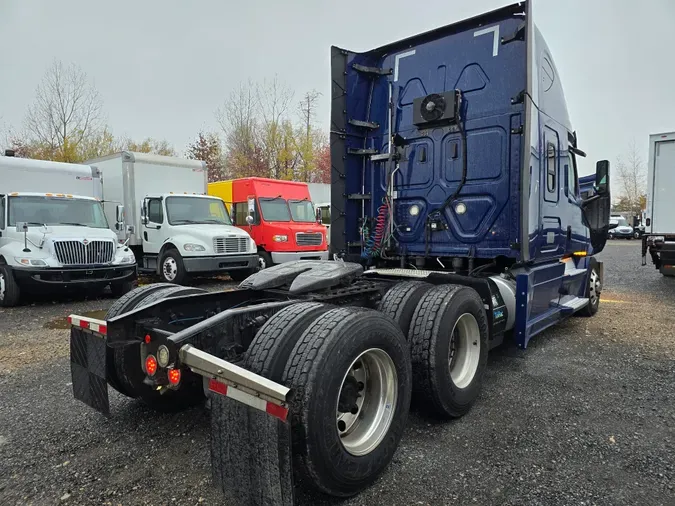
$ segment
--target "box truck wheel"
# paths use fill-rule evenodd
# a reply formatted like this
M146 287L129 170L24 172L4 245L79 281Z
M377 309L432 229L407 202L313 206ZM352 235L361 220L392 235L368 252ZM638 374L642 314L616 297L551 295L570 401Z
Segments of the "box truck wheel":
M488 324L482 300L476 291L468 287L457 285L440 285L429 290L421 299L415 311L409 337L411 348L413 375L413 395L416 403L438 416L450 418L459 417L467 413L479 394L487 361L488 343Z
M9 267L5 265L0 265L0 306L5 307L9 307L16 306L20 300L20 289Z
M396 284L386 292L379 304L379 311L391 317L399 326L403 332L404 336L408 337L410 326L414 312L421 298L433 285L420 281L410 281Z
M176 249L168 249L163 254L160 261L160 275L163 280L170 283L181 284L184 280L186 276L186 273L182 258Z
M260 250L258 253L258 269L262 270L273 266L272 256L266 251Z
M411 370L409 348L400 329L390 318L376 311L350 307L333 308L317 317L299 339L289 358L282 382L291 389L290 413L294 468L302 481L327 494L342 497L354 495L372 483L389 464L399 443L407 420L411 393Z

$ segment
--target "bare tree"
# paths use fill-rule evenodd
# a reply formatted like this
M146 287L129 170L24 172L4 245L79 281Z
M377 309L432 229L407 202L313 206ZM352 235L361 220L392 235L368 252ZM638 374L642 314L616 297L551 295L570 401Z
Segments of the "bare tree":
M299 135L300 139L299 151L302 159L302 166L298 175L298 179L307 182L312 182L315 177L315 173L317 165L316 156L322 145L324 140L320 131L314 128L314 120L316 116L316 112L321 94L314 89L304 95L303 99L298 106L298 112L302 122L302 131Z
M634 138L628 145L626 154L617 158L617 173L623 205L634 215L640 215L642 203L646 190L646 168L636 144Z
M288 136L288 127L285 119L295 93L275 76L272 80L264 80L262 84L256 84L256 98L258 114L261 121L260 140L271 177L276 178L285 177L288 173L292 160L291 151L295 151L294 146L290 147L289 143L294 144L293 135Z
M227 169L234 177L250 176L254 175L261 176L268 175L264 156L259 137L257 116L257 104L253 84L249 81L248 85L241 84L238 89L234 90L226 100L222 107L216 110L215 116L224 134Z
M80 144L87 138L99 135L103 126L102 111L102 101L96 89L89 81L85 72L73 64L67 67L56 60L47 71L37 88L35 101L28 110L25 122L26 135L29 143L38 145L55 153L53 157L66 161L74 161Z

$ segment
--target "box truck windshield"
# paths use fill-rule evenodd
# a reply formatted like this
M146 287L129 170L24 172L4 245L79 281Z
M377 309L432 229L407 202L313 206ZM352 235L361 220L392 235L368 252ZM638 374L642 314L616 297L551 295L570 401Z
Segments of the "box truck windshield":
M193 197L168 197L166 203L168 220L171 225L204 224L212 224L231 225L231 221L228 215L222 200L218 199L214 199Z
M30 225L44 225L57 226L62 225L81 226L105 229L109 228L101 203L95 200L84 199L41 196L14 196L9 198L8 213L8 225L12 227L19 223L26 222Z
M293 221L298 222L314 223L316 220L316 216L313 205L310 201L306 200L292 200L288 201Z
M287 200L280 198L259 198L263 218L267 221L274 222L287 222L291 221L305 223L314 223L316 219L314 208L310 200Z

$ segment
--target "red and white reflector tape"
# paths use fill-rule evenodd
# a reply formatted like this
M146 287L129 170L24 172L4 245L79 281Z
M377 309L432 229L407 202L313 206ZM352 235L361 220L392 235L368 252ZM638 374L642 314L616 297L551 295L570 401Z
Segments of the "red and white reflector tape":
M75 315L68 316L68 321L70 325L86 329L105 335L107 334L107 325L106 321L86 317L82 317Z
M288 408L265 400L242 391L214 379L209 379L209 390L213 392L233 399L252 407L265 412L277 418L283 422L287 422Z

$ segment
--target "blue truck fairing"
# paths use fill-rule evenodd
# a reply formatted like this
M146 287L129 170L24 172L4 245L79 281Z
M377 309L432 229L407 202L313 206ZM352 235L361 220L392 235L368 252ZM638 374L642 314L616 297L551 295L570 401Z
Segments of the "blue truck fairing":
M393 221L395 225L390 251L403 256L493 258L502 256L516 260L544 260L584 248L589 236L582 222L578 188L570 178L574 178L573 155L567 150L572 132L559 75L546 44L530 18L529 5L524 2L363 53L332 48L333 92L332 128L333 184L332 205L337 212L333 219L331 241L334 253L349 256L360 255L367 239L369 220L376 220L393 171ZM414 99L459 89L461 96L457 126L414 125ZM392 171L382 159L393 147L389 145L390 134L403 140L397 167ZM429 215L441 213L440 226L430 230ZM458 190L456 197L447 207L442 204ZM464 163L466 167L466 181L461 185ZM546 178L552 164L554 174Z
M582 198L575 157L583 155L570 122L560 75L547 45L532 19L532 2L523 2L359 54L335 47L331 49L332 93L331 130L331 249L338 257L379 267L418 268L453 272L466 276L504 274L517 285L516 340L523 348L533 335L586 305L592 264L602 274L602 266L590 257L604 248L609 216L609 163L598 162L598 174L604 174L602 193L587 199Z

